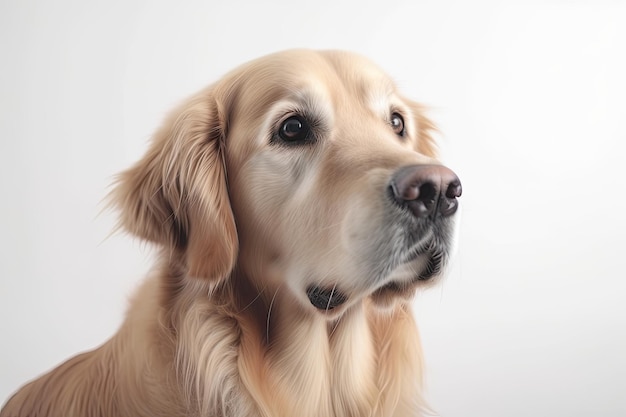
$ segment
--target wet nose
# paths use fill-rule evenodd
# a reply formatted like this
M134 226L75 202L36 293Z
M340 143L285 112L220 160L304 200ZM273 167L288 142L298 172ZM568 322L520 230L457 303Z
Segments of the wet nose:
M412 165L400 168L392 176L390 187L393 198L397 204L408 207L411 213L417 218L434 218L439 216L446 217L452 216L458 210L458 202L457 198L461 196L462 191L461 182L455 173L446 167L437 165Z

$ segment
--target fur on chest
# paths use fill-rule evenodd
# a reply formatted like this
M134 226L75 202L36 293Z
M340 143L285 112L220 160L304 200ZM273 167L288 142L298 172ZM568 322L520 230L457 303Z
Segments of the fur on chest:
M180 356L205 367L187 374L185 382L189 397L195 398L201 415L223 415L285 417L297 415L304 417L383 416L418 416L424 406L421 396L422 361L417 330L410 314L404 307L383 314L373 313L364 307L351 312L333 323L322 320L305 320L296 316L283 315L275 321L271 334L260 332L257 326L252 322L231 317L227 318L216 313L195 322L203 328L189 329L186 333L196 339L192 345L204 347ZM213 404L210 410L201 404ZM180 369L185 369L184 363L179 363Z

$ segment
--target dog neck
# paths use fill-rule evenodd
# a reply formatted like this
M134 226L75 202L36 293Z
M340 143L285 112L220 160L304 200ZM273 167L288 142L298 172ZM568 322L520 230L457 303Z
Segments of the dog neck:
M248 371L242 373L244 380L256 402L270 415L291 416L311 412L316 416L333 416L346 414L336 411L338 407L351 410L349 415L369 415L374 408L377 393L373 338L370 332L364 306L360 304L353 307L338 319L330 322L323 314L312 314L296 303L285 288L281 288L260 292L241 274L233 280L238 287L238 294L247 294L240 304L240 322L242 330L242 349L256 354L242 356L243 365ZM257 387L268 387L266 391Z
M240 274L231 281L238 287L238 294L247 294L239 305L240 327L242 331L241 350L254 353L240 357L240 365L253 372L241 372L256 402L270 415L307 416L306 412L312 412L311 416L382 416L395 415L400 410L412 410L406 415L415 415L415 411L421 407L421 360L418 335L408 306L399 304L396 309L383 311L373 306L367 299L353 305L338 318L330 320L322 313L318 314L299 305L287 289L259 290L244 275ZM257 387L266 387L265 392Z
M306 310L297 304L287 289L259 289L245 275L235 272L221 285L216 287L196 279L173 273L181 270L176 268L163 277L171 283L161 285L172 296L178 296L177 309L169 319L177 342L178 368L193 371L183 377L186 392L197 399L200 415L221 415L217 408L203 409L203 404L220 404L219 398L249 398L240 402L242 407L246 404L255 404L255 415L319 417L416 415L416 410L423 408L420 391L422 369L418 334L408 306L400 304L392 310L382 311L372 306L368 299L353 305L337 319L329 320L324 314ZM239 410L237 400L229 400L220 407ZM193 368L188 364L206 364L207 369ZM188 346L197 346L200 350L188 350ZM245 412L238 411L233 415L249 415Z

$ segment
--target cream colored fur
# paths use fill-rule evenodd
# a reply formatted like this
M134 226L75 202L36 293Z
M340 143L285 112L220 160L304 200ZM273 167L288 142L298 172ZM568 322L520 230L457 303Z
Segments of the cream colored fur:
M302 51L283 52L246 64L182 104L158 131L145 157L120 176L111 201L120 210L122 228L161 247L159 264L133 298L125 322L115 336L98 349L73 358L20 389L1 410L0 417L73 416L313 417L418 416L426 409L421 390L422 364L419 336L408 304L416 286L394 296L374 293L384 282L367 281L366 260L374 256L377 232L393 226L384 221L384 185L392 171L404 165L436 161L429 131L433 128L418 105L398 95L392 82L370 62L349 53ZM291 147L271 142L277 121L303 106L319 120L320 139L313 145ZM335 311L315 311L303 291L312 278L348 289L349 301ZM404 114L408 137L399 141L386 120L390 109Z

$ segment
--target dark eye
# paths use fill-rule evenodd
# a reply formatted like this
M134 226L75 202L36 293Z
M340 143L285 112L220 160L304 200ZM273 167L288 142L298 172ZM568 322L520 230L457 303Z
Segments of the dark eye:
M308 123L302 116L296 115L297 116L292 116L285 120L280 126L278 133L279 137L286 142L292 143L305 141L310 135L310 128Z
M391 117L390 123L392 128L394 132L395 133L400 136L404 136L405 132L405 129L404 120L401 115L397 113L393 113Z

